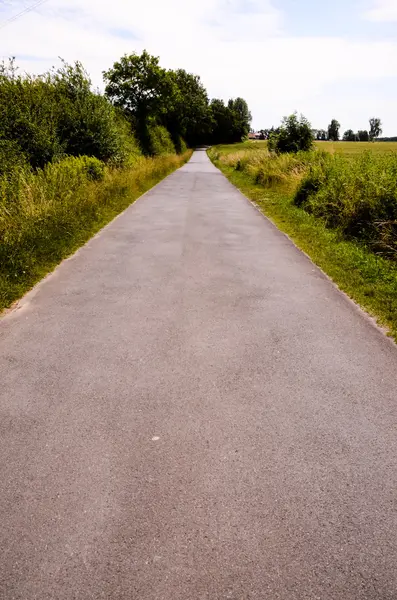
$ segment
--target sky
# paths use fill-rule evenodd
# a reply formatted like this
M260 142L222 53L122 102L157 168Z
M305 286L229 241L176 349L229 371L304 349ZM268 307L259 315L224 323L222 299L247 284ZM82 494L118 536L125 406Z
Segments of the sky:
M246 99L253 115L253 128L257 130L279 124L282 117L296 111L305 115L315 128L326 128L332 118L338 119L343 131L350 128L355 130L368 128L369 117L381 117L384 135L397 135L397 0L248 0L47 0L33 10L2 26L7 21L34 4L36 0L0 0L0 59L15 56L22 70L38 74L60 63L59 56L69 62L80 60L90 74L94 85L103 89L102 73L125 53L140 52L144 49L160 58L161 65L166 68L183 68L200 76L210 96L225 99L241 96Z

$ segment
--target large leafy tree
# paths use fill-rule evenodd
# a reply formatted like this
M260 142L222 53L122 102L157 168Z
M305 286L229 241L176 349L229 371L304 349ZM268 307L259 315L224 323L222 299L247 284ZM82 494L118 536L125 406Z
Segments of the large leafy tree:
M250 130L250 125L252 120L252 116L249 110L247 102L243 98L237 97L239 98L229 100L228 107L231 112L233 116L232 120L233 124L233 128L232 141L238 142L242 139L247 136Z
M185 139L188 144L192 146L205 142L209 135L211 122L209 108L209 102L206 90L203 85L199 76L189 73L182 69L175 71L170 71L169 74L173 80L177 88L177 93L174 98L174 102L167 111L162 120L171 133L174 139L180 136Z
M210 105L212 124L211 142L215 144L224 143L229 143L233 141L234 129L234 123L233 112L229 107L225 105L224 101L220 99L212 99Z
M248 135L250 128L251 115L249 111L248 106L245 100L241 98L231 99L226 106L224 101L219 99L213 99L210 104L212 124L212 134L211 139L213 144L222 143L228 143L239 142Z
M106 84L105 93L115 105L123 109L135 123L147 121L149 119L159 119L174 106L178 98L178 88L172 73L162 68L159 64L159 57L151 56L146 50L140 55L135 53L123 56L119 61L114 63L113 67L103 73Z

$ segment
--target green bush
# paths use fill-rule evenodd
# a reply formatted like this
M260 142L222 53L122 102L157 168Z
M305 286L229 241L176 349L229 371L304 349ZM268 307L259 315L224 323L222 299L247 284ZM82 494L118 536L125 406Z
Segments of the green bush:
M158 125L149 127L148 131L150 143L150 154L154 156L166 155L169 154L174 154L176 150L169 133L165 127Z
M31 166L35 169L43 168L49 162L60 159L67 155L76 156L88 155L118 166L123 164L131 154L140 152L128 121L106 98L91 90L91 81L79 62L72 66L65 64L56 71L51 71L41 76L20 75L14 64L11 60L8 65L0 65L0 140L17 145L20 155L24 155ZM0 170L2 162L0 149Z
M175 136L171 136L172 141L176 152L178 153L176 154L182 154L186 152L188 148L184 140L181 136L177 135Z
M19 146L16 142L2 139L0 139L0 176L5 175L10 175L18 169L22 169L26 168L28 164L26 157L21 150Z
M87 178L93 181L101 181L104 179L105 169L105 164L101 161L95 157L83 156L81 160L84 166L84 170L86 174Z
M312 149L314 142L314 138L311 126L307 119L302 114L298 119L298 115L295 113L288 117L284 117L281 125L277 132L271 135L268 144L269 150L279 153L296 153L302 151L308 151Z

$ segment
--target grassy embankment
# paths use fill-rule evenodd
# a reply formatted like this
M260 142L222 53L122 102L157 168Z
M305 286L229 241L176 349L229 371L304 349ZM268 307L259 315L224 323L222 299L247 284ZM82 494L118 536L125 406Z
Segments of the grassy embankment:
M317 151L295 155L269 156L264 142L249 143L214 147L209 152L210 158L241 191L257 204L260 209L328 274L339 287L377 319L379 323L388 328L392 336L397 340L397 156L397 143L318 143L316 147L327 152Z
M112 169L96 159L85 157L77 158L71 157L58 163L50 163L42 170L32 172L23 168L13 171L11 177L0 177L0 310L7 307L49 272L64 258L71 254L100 229L146 191L188 160L192 152L188 151L181 155L162 155L151 158L138 156L132 165L119 169Z

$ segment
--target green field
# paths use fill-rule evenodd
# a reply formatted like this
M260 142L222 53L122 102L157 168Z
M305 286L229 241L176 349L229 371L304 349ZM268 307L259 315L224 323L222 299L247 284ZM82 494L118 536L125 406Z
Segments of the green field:
M333 153L342 153L348 155L354 155L359 154L366 150L377 153L397 152L397 142L348 142L316 141L315 144L317 148ZM249 141L237 144L222 147L224 152L233 152L240 149L246 149L249 147L260 149L266 148L268 142L259 140L257 141Z
M328 152L315 151L276 155L267 151L266 141L215 146L208 151L213 163L283 231L331 277L337 285L388 329L397 341L397 153L397 143L319 142L316 147Z
M370 150L371 152L378 153L397 152L397 142L345 142L317 141L316 146L320 149L322 149L332 153L340 153L353 155L359 154L366 150Z

